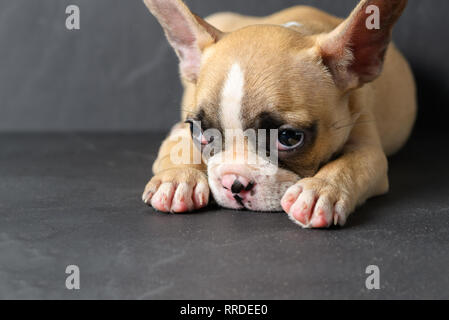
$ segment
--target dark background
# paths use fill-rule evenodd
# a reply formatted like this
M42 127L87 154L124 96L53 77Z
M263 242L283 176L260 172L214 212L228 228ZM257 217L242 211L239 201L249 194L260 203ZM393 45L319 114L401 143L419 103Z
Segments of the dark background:
M0 131L115 131L166 130L178 119L181 88L178 78L176 57L168 45L158 24L140 0L0 0ZM449 1L445 0L424 1L420 0L410 0L409 6L395 30L395 41L411 63L418 81L420 104L419 128L428 130L445 129L448 115L449 89L448 29ZM192 10L203 16L219 11L233 11L254 15L266 15L286 7L301 4L313 5L340 16L346 16L356 4L357 0L206 0L188 0L188 4ZM81 12L81 31L68 31L65 27L65 8L70 4L79 5Z
M261 213L227 210L212 206L195 214L167 215L156 212L141 202L141 194L151 174L151 167L165 133L178 118L181 89L178 78L176 57L164 38L161 28L140 0L0 0L0 132L0 219L0 298L40 299L107 299L376 299L447 299L449 295L449 200L448 141L449 63L448 54L449 0L412 0L395 33L396 42L411 62L418 80L421 111L418 130L408 146L390 160L390 192L385 196L371 199L353 214L346 227L322 231L301 229L281 213ZM264 15L295 4L310 4L344 17L356 6L357 0L188 0L190 7L203 16L221 10L231 10L254 15ZM81 10L81 31L68 31L65 27L65 10L68 4L78 4ZM72 264L79 265L81 272L81 291L68 291L65 286L65 267ZM373 263L381 269L381 290L370 291L365 288L365 268ZM82 133L72 131L109 131L105 133Z

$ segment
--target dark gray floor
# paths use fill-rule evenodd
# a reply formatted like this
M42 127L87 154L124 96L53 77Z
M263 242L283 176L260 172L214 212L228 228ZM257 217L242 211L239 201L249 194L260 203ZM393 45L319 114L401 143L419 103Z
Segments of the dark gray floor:
M143 298L230 299L367 298L449 298L449 214L449 185L447 136L418 137L401 153L391 160L391 194L371 200L354 215L346 228L323 231L301 230L283 214L237 212L212 208L200 213L184 215L168 215L157 213L140 202L141 191L150 175L151 164L162 136L161 134L121 134L86 135L74 134L48 135L0 135L0 298ZM79 265L81 273L81 291L65 290L65 267L71 264ZM368 291L365 287L365 268L373 263L381 269L381 291Z

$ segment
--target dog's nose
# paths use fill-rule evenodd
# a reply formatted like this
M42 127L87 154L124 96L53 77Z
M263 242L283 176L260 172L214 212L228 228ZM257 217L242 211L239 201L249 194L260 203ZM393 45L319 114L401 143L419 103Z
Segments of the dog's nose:
M246 178L238 175L232 174L227 174L222 177L221 181L224 188L231 191L234 194L239 194L246 191L250 191L254 186L254 184Z

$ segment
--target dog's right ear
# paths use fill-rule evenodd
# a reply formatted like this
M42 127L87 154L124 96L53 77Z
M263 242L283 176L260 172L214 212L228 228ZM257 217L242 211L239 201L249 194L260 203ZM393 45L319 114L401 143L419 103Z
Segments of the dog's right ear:
M401 15L407 4L407 0L362 0L349 17L330 33L319 38L319 48L323 62L332 74L337 85L343 90L357 88L376 79L381 73L387 49L391 40L392 32L393 27ZM372 28L368 28L368 22L373 11L379 19L379 25Z
M210 45L215 43L222 37L223 33L190 11L184 3L180 0L144 0L144 2L154 16L157 18L164 30L168 40L176 52L180 60L180 68L181 76L191 82L196 82L199 75L201 63L202 51Z

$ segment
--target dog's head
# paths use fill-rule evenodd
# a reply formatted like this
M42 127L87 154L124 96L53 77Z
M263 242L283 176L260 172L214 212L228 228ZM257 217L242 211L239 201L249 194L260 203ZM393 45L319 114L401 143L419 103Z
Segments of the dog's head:
M194 14L180 0L144 0L152 13L157 17L180 60L180 71L184 80L194 87L193 105L183 107L189 111L184 120L190 123L194 140L204 149L208 149L204 158L208 168L209 183L215 199L224 207L268 211L281 210L280 200L287 188L305 177L313 176L321 166L338 154L346 143L359 113L356 106L363 105L351 92L376 79L380 74L393 27L406 5L407 0L363 0L348 18L335 28L325 32L312 34L277 25L258 25L250 26L228 33L222 32ZM367 28L371 14L376 14L378 9L380 25Z

